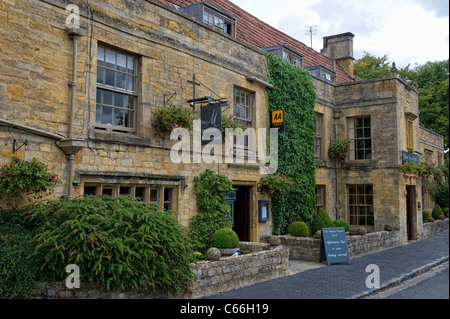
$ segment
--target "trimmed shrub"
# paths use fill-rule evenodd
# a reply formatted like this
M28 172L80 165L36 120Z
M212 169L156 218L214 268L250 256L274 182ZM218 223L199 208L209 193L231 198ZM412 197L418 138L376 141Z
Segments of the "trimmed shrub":
M432 217L436 220L437 218L438 220L441 215L444 215L442 208L437 204L436 204L432 212Z
M432 215L433 214L429 211L426 210L422 212L423 217L423 221L427 221Z
M309 235L309 230L307 224L301 221L297 221L290 224L287 229L287 233L293 236L298 237L308 237Z
M118 287L125 289L159 289L175 294L188 287L188 282L194 276L189 265L193 260L193 251L185 230L171 214L156 205L136 200L127 194L113 198L104 194L103 196L90 196L69 200L65 198L38 205L30 212L30 216L41 221L34 239L38 255L44 257L43 268L47 273L45 281L62 281L68 276L64 268L70 264L75 264L80 268L80 281L101 283L108 289Z
M217 248L221 249L234 248L238 248L239 246L239 240L238 235L231 229L227 228L223 228L218 230L213 234L211 242L211 246Z
M322 208L321 207L318 211L317 215L313 223L312 229L313 233L315 233L323 228L330 228L334 227L334 223L333 222L330 218L327 212Z
M448 216L449 214L449 208L444 208L443 210L444 216Z
M348 222L347 222L343 220L337 220L333 221L334 226L337 227L344 227L345 231L348 232L349 230L349 226Z

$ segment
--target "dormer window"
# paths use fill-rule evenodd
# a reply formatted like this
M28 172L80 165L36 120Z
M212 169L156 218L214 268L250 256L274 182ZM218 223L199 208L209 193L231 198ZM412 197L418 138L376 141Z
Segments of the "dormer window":
M322 65L317 65L315 66L305 67L306 71L307 70L313 75L322 79L327 82L332 83L336 83L336 72Z
M195 4L177 8L177 9L186 13L192 16L210 26L218 30L231 36L235 37L236 22L235 18L209 4L205 2L200 2Z
M262 50L273 54L278 57L279 57L288 62L301 68L303 67L303 55L290 48L285 44L283 45L279 45L271 47L262 48Z

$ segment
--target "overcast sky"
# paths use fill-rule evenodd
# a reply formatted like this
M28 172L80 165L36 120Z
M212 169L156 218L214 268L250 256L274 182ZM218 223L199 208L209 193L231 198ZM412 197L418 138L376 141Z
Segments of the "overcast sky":
M310 46L311 42L309 35L305 35L305 26L317 26L317 34L313 36L312 47L319 52L323 44L323 37L351 31L354 35L354 58L359 59L365 51L377 56L388 54L390 62L395 60L397 67L404 67L409 64L413 67L417 64L423 64L429 61L441 61L449 58L449 0L275 0L229 0L263 21Z

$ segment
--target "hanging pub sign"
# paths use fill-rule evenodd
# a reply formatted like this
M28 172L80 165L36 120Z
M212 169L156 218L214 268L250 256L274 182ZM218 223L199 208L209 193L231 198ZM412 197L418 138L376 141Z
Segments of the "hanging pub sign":
M343 263L350 264L350 260L347 242L345 231L344 227L336 227L332 228L322 228L321 231L320 256L319 262L326 261L328 265L333 264Z
M271 116L270 128L278 128L279 132L284 132L285 130L285 121L284 110L275 110L277 111L272 111Z
M221 143L221 141L214 137L209 134L204 134L204 131L209 128L215 128L222 132L221 103L219 102L217 103L210 103L205 106L201 107L201 127L202 145L210 144L212 142L217 143Z

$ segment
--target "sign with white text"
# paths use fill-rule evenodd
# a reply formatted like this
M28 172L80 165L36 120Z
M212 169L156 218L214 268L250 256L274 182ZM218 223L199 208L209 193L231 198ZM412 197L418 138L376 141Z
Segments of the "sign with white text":
M347 242L345 230L343 227L336 227L334 228L322 228L321 231L320 256L320 262L326 260L328 265L333 264L341 263L345 263L349 264L350 260Z

